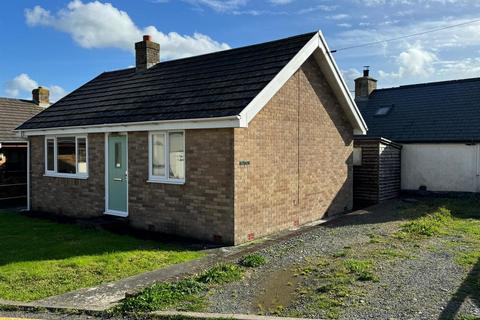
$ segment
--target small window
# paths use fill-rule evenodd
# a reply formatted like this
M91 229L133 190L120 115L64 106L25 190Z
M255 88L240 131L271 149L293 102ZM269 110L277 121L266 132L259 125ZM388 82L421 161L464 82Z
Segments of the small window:
M387 107L382 107L378 108L375 114L375 116L383 116L387 115L390 111L391 110L391 106L385 106Z
M83 136L57 136L53 137L46 137L45 142L45 171L47 175L66 177L79 177L83 178L87 176L87 152L87 138Z
M354 147L353 150L353 165L356 166L361 166L362 164L362 148L360 147Z
M114 160L116 169L117 168L121 168L122 166L122 155L121 144L120 142L116 142L114 146L114 149L115 158Z
M152 132L149 136L149 181L153 182L176 183L184 183L185 177L185 155L184 132L182 131L170 132Z

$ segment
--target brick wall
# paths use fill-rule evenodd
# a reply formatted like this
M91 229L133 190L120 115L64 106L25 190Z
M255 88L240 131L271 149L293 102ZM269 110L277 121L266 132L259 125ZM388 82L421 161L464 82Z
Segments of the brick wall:
M212 241L213 240L233 244L233 129L210 129L208 130L186 130L185 135L186 157L186 183L182 185L151 183L146 182L148 175L148 132L139 132L129 133L129 220L137 227Z
M129 147L129 221L135 227L212 241L221 241L229 244L233 243L233 129L213 129L209 130L187 130L185 134L186 148L186 183L182 185L148 183L148 132L132 132L128 133ZM89 178L85 180L50 177L44 177L44 137L31 137L31 199L32 209L75 217L87 218L102 215L105 207L104 198L105 189L104 182L104 134L88 134L89 154Z
M323 217L326 213L335 214L352 208L352 167L351 162L353 131L333 93L314 60L309 59L250 123L248 128L234 128L235 196L235 243L240 243L300 224L304 224ZM251 165L239 165L242 160L249 160Z
M88 134L88 156L89 178L85 180L68 178L48 177L44 176L45 169L44 156L44 136L36 136L30 138L31 176L31 206L32 210L49 212L74 217L80 217L85 218L103 215L104 209L104 134Z

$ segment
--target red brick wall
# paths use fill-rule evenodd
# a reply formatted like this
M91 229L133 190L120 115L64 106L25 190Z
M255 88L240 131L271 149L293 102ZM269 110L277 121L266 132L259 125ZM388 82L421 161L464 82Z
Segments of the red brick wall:
M30 137L31 177L31 206L32 210L43 211L74 217L87 217L102 216L104 209L104 134L88 134L88 156L89 178L85 180L67 178L49 177L44 176L45 171L44 154L44 136Z
M185 135L186 157L186 181L184 185L163 184L146 182L148 175L148 132L139 132L129 133L129 220L137 227L212 241L217 236L221 236L221 240L226 243L233 243L233 129L211 129L207 130L186 130Z
M314 60L310 59L304 65L285 85L250 123L248 128L234 128L235 149L235 243L240 243L262 236L321 218L326 214L336 214L352 208L352 168L351 161L353 130L333 93ZM250 160L250 165L243 166L238 163L243 160Z

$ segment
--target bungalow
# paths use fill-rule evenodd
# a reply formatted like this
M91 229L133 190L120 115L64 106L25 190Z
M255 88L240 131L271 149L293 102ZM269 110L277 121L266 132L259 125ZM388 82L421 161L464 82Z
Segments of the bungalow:
M315 32L275 41L178 60L159 62L160 46L148 36L136 44L136 67L103 73L20 126L17 130L30 141L31 169L31 194L29 203L31 210L44 211L75 217L94 217L106 214L125 218L133 227L230 244L238 244L285 229L308 223L323 217L352 209L352 162L353 134L365 134L366 126L344 82L321 33Z
M391 163L383 165L391 170L388 188L407 190L423 190L439 192L480 192L480 78L467 79L417 84L376 90L377 81L370 76L366 69L363 76L355 80L355 100L369 128L368 135L355 140L355 146L368 155L366 142L378 139L389 142L390 155L395 154L395 161L392 163L392 157L382 157L380 153L376 152L377 162L382 162L384 158ZM363 170L360 165L356 170L359 174ZM365 194L358 197L363 199Z
M5 98L0 98L0 207L15 205L25 206L27 202L27 139L18 137L13 130L19 125L41 111L49 105L49 91L45 88L40 87L32 91L32 100Z

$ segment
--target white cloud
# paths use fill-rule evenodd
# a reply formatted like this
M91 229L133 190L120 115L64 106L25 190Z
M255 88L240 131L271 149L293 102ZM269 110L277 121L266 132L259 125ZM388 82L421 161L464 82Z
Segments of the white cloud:
M63 88L57 85L52 85L47 88L50 90L50 101L55 102L59 100L64 97L67 93Z
M367 6L377 6L388 5L393 6L397 5L412 6L418 6L422 5L425 7L429 7L433 5L442 5L463 4L467 4L473 2L470 0L387 0L357 0L357 2L363 4Z
M354 68L350 68L346 70L341 70L343 77L347 85L351 91L354 90L354 80L359 77L361 76L361 72L358 70Z
M419 42L417 42L406 50L400 53L396 59L396 63L398 64L398 70L394 72L387 72L382 70L378 71L381 78L391 78L402 79L416 77L426 78L435 72L435 68L434 64L438 61L438 57L434 53L424 49Z
M341 23L336 25L339 27L346 28L351 28L352 26L351 24L347 23Z
M334 15L326 17L329 19L336 20L341 20L346 19L350 17L348 14L336 14Z
M32 90L38 87L38 83L34 80L30 78L28 74L22 73L5 83L5 92L8 97L16 98L23 94L27 92L31 93Z
M97 1L83 3L81 0L73 0L66 7L54 14L39 6L25 10L26 21L29 26L48 26L71 35L74 41L84 48L101 48L112 47L127 50L133 50L134 43L141 40L142 34L150 34L161 46L161 57L167 59L183 57L227 49L230 47L225 43L221 43L212 39L208 36L200 33L195 33L191 35L181 35L175 32L165 33L153 26L149 26L141 29L134 23L126 12L118 9L111 4ZM202 0L211 3L220 2L212 0ZM228 2L242 2L233 0Z
M269 0L270 3L277 5L285 5L293 2L295 0Z
M247 4L248 0L183 0L194 5L199 6L205 6L218 12L224 12L233 10L238 8Z
M22 73L10 80L5 83L5 93L7 97L16 98L21 98L30 99L32 98L31 94L32 90L39 87L38 82L32 79L27 73ZM68 93L61 87L57 85L52 85L47 87L50 91L50 99L53 103L58 100Z
M306 14L318 11L330 12L335 10L338 6L336 5L317 5L315 6L308 7L298 10L296 13L300 15Z

